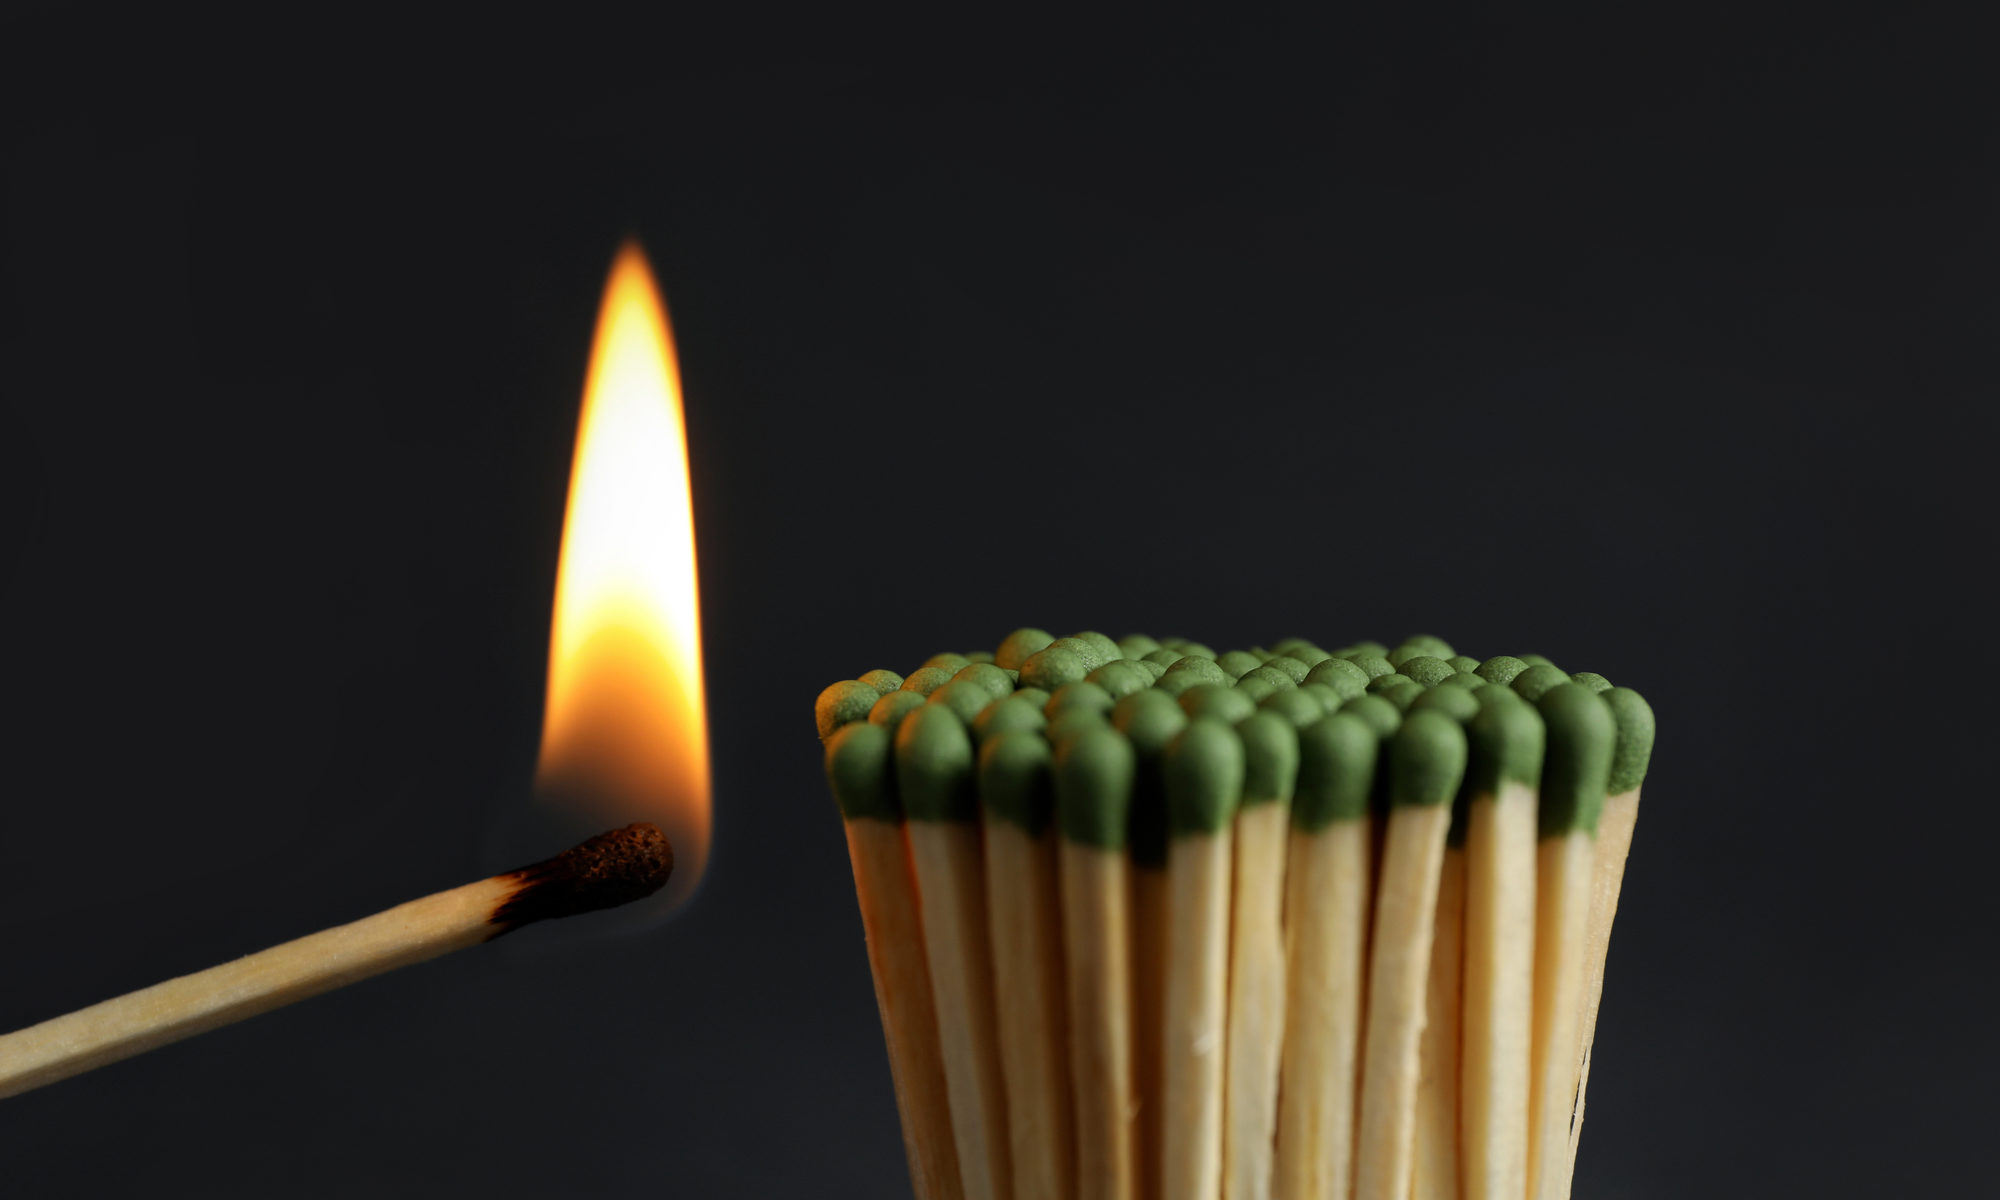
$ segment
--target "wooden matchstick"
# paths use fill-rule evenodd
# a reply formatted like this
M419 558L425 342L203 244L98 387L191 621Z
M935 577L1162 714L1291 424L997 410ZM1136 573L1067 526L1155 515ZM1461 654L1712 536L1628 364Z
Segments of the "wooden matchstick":
M1586 968L1586 939L1596 853L1595 839L1615 744L1616 726L1609 706L1585 686L1564 681L1543 693L1536 705L1547 729L1547 747L1540 797L1537 862L1536 940L1529 1115L1528 1195L1533 1200L1557 1200L1567 1190L1568 1146L1578 1075L1577 1044Z
M1538 787L1544 756L1543 724L1536 710L1505 685L1490 685L1477 693L1482 706L1471 722L1473 797L1468 808L1467 855L1467 911L1462 1058L1462 1172L1467 1200L1522 1200L1527 1188L1527 1123L1533 996Z
M1617 726L1617 738L1603 813L1599 825L1586 949L1586 996L1580 1028L1579 1083L1569 1142L1569 1171L1572 1177L1579 1143L1595 1030L1601 1001L1611 933L1636 822L1641 788L1655 740L1655 718L1642 696L1630 688L1610 688L1599 693L1610 706Z
M673 851L656 825L636 824L591 839L547 861L442 892L200 972L167 981L0 1037L0 1097L14 1095L379 974L494 939L529 923L617 906L651 895L664 885L672 870Z
M1169 823L1167 972L1163 1047L1164 1137L1160 1195L1166 1200L1211 1200L1221 1189L1227 1013L1228 952L1234 817L1241 801L1245 770L1242 740L1227 723L1206 715L1193 720L1167 747L1163 766Z
M1369 798L1377 766L1380 735L1364 718L1343 710L1301 731L1299 775L1294 797L1286 879L1287 1004L1276 1144L1275 1194L1288 1200L1343 1200L1351 1194L1362 996L1370 901L1371 853Z
M1236 729L1244 744L1246 770L1242 806L1236 818L1230 944L1224 1150L1224 1200L1270 1200L1273 1185L1273 1156L1285 1010L1284 889L1290 806L1298 770L1299 740L1295 725L1272 712L1260 712L1239 722Z
M967 725L947 703L928 703L903 719L895 736L896 776L917 884L922 931L936 1009L952 1123L965 1195L971 1200L1009 1200L1014 1191L1005 1088L998 1041L973 748Z
M891 740L896 710L908 708L885 697L877 707L882 719L846 725L827 744L827 776L843 815L857 897L912 1181L919 1200L958 1200L964 1193L950 1119L950 1110L915 883L900 804L894 790Z
M1100 725L1083 728L1056 744L1054 781L1059 850L1078 1175L1077 1195L1095 1200L1133 1200L1138 1196L1134 1117L1131 926L1128 905L1130 866L1127 851L1135 765L1132 743L1114 729Z
M1441 712L1422 710L1409 713L1390 744L1390 806L1376 898L1363 1049L1355 1196L1360 1200L1408 1200L1412 1188L1415 1103L1419 1077L1419 1041L1423 1025L1439 878L1451 816L1451 801L1462 782L1467 756L1466 734L1458 723Z
M1007 1097L1015 1189L1018 1196L1064 1200L1075 1193L1075 1162L1068 1046L1067 987L1064 966L1057 838L1052 825L1051 748L1038 729L1014 728L986 735L979 750L979 778L984 820L988 914L997 1001L998 1029Z

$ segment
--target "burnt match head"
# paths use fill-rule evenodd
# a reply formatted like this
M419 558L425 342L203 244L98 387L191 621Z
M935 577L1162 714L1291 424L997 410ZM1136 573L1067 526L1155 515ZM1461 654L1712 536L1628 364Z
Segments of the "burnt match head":
M496 937L530 923L620 906L652 895L663 887L671 875L674 859L672 847L660 829L652 823L637 823L598 835L550 859L505 874L519 882L518 888L496 907L490 919Z

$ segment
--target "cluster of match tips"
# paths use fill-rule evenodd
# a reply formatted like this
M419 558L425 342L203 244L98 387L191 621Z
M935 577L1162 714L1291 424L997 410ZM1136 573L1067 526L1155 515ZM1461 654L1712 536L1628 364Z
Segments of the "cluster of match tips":
M1441 1200L1558 1200L1569 1195L1609 936L1655 726L1639 694L1531 655L1473 659L1430 636L1325 651L1299 638L1221 655L1191 641L1020 630L991 653L938 654L906 678L882 669L827 687L816 704L828 775L845 828L912 1178L921 1200L1253 1200Z

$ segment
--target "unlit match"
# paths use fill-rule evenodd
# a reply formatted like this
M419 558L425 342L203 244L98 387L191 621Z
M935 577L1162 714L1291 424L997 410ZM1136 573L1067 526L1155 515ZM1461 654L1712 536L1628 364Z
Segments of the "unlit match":
M0 1098L24 1092L389 971L494 939L530 923L620 906L658 892L673 869L673 850L658 826L642 822L599 835L551 859L409 902L363 919L304 937L194 974L172 979L0 1037Z

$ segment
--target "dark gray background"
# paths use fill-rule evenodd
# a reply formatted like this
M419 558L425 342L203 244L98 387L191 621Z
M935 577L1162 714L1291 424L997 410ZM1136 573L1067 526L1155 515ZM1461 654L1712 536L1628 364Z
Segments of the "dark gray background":
M673 9L430 21L397 9L193 19L40 3L0 23L0 616L8 632L0 837L0 1026L19 1026L477 876L490 832L523 804L535 746L554 562L581 375L603 271L621 234L645 238L674 310L689 396L717 781L715 861L702 894L667 928L617 940L555 930L426 965L0 1105L7 1194L875 1196L901 1194L902 1159L838 822L821 784L809 703L829 680L993 643L1015 624L1188 634L1222 647L1301 633L1326 642L1437 631L1475 655L1532 650L1645 690L1663 729L1614 944L1579 1196L1966 1195L1990 1189L1990 782L1982 737L1995 656L1971 625L1991 604L1996 179L1989 65L1970 30L1696 19L1655 27L1445 19L1282 25L1219 17L1105 24L1016 13L984 28Z

